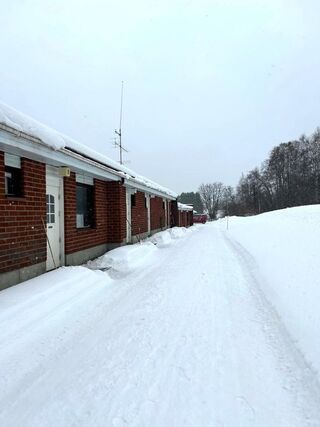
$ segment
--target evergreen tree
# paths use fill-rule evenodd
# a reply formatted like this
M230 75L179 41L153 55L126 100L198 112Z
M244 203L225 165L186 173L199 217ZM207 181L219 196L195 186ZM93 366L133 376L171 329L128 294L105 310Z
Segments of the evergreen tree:
M185 204L189 204L193 205L194 209L195 210L199 213L202 213L203 211L203 206L200 195L198 192L184 192L179 196L178 197L178 201Z

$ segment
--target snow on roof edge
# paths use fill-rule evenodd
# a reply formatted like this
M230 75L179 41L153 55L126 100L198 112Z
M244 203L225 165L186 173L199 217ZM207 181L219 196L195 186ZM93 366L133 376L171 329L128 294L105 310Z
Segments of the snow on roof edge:
M193 211L193 206L191 205L184 204L180 202L178 202L178 210Z
M55 130L20 112L6 104L0 101L0 122L14 129L39 139L44 144L56 151L64 149L71 149L86 157L89 157L116 170L124 173L131 181L136 182L146 187L160 192L166 194L171 197L176 198L177 194L169 189L164 187L124 166L104 155Z

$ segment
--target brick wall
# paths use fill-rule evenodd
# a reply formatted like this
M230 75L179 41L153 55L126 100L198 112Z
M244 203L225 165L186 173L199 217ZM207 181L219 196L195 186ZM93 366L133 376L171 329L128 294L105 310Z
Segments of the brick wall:
M151 230L159 229L164 227L165 225L165 210L163 202L163 199L158 197L153 197L155 198L151 198L150 203L151 201Z
M106 183L107 201L108 230L107 243L122 243L126 236L126 190L124 186L119 182L110 181Z
M184 227L188 227L192 225L193 225L193 213L190 211L179 211L178 226Z
M107 189L105 181L94 179L94 226L91 228L84 228L80 229L76 227L76 180L75 173L71 173L70 178L64 178L64 195L65 235L65 253L69 254L98 245L106 243L107 241L108 226L107 221L108 214L107 209Z
M148 211L146 207L145 198L145 193L141 192L137 192L135 195L136 206L132 206L131 213L132 235L138 235L143 233L148 232Z
M180 227L184 227L185 225L185 212L183 211L179 211L179 225Z
M22 158L22 171L24 191L22 198L11 198L5 196L4 153L0 152L0 273L25 267L38 263L46 261L47 253L47 242L42 220L46 221L46 169L45 164ZM122 243L126 237L126 189L121 182L94 180L94 227L80 229L76 228L76 181L75 172L68 178L64 178L64 185L65 253L69 254L105 243ZM148 231L147 209L145 205L145 194L141 192L136 192L136 206L132 207L132 235L143 233ZM150 198L151 216L151 230L163 228L166 223L163 199L159 197Z
M46 173L44 164L24 158L22 159L23 197L19 198L5 197L4 153L0 151L0 258L0 273L25 267L42 262L46 261L46 237L42 222L46 220Z

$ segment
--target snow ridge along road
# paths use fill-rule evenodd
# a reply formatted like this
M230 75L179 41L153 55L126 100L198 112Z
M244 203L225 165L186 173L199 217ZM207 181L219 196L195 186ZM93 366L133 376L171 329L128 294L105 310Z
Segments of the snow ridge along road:
M83 267L64 268L0 293L0 426L162 426L320 426L320 396L318 379L297 349L276 312L264 296L259 270L246 252L215 224L208 224L170 245L159 249L154 262L120 279L111 279L107 273L89 270Z

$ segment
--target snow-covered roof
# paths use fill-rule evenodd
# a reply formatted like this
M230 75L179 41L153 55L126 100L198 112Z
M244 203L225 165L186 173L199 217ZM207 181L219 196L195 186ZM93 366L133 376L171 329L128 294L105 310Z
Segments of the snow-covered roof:
M56 151L69 149L105 165L115 170L123 173L123 177L134 183L137 183L148 188L161 192L171 197L176 198L177 194L169 189L158 184L124 166L104 155L51 128L24 114L20 112L0 101L0 123L5 125L13 129L38 139L47 146Z
M189 205L178 202L178 210L183 211L193 211L193 206L191 205Z

